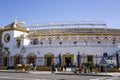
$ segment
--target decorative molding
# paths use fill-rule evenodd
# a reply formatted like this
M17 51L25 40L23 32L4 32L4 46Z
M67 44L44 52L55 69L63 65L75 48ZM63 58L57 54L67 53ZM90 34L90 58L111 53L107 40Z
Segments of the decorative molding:
M88 33L84 34L86 33L81 33L79 34L40 34L32 35L35 37L42 36L40 37L45 36L120 36L120 34L108 33L110 34L106 33L107 34L101 33L97 33L95 34L91 33L93 34Z
M30 53L27 55L31 56L35 55L35 53Z
M3 53L3 55L9 55L10 53L9 48L5 47Z
M15 30L28 33L31 32L25 29L15 27L11 27L9 28L1 29L0 31L3 32L13 30Z

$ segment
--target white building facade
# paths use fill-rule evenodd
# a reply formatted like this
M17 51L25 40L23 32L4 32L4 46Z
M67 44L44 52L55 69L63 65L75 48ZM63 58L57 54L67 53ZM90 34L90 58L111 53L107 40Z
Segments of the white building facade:
M25 29L23 25L18 23L19 22L14 22L11 24L6 26L0 30L1 32L1 42L3 45L2 49L2 54L1 65L9 67L10 66L14 66L17 64L28 64L32 63L37 65L38 66L51 66L52 63L60 65L66 64L68 68L71 64L76 64L77 66L81 66L83 62L84 63L87 62L91 62L95 64L95 65L99 65L100 61L101 60L104 53L108 54L113 51L116 52L116 50L119 46L120 42L120 29L114 29L94 28L67 28L63 29L59 28L55 29L40 29L35 31L33 30L29 30Z

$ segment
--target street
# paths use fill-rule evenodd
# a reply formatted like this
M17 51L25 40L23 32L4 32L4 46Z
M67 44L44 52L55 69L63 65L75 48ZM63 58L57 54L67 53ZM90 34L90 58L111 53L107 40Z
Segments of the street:
M48 74L38 74L24 73L12 73L0 72L0 80L120 80L119 78L120 78L120 77L110 77L98 76L89 76L75 75L62 75Z

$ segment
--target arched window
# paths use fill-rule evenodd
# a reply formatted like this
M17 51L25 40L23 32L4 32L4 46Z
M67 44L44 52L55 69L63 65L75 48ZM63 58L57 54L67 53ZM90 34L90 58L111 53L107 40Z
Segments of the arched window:
M33 41L33 45L37 45L39 42L39 41L36 37Z
M18 39L16 41L16 47L20 47L21 43L21 41L22 40Z

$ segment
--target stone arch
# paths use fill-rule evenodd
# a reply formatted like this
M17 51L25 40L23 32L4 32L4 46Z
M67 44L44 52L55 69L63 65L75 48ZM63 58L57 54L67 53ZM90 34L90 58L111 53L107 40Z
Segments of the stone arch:
M46 39L45 38L41 38L40 40L40 44L43 45L44 44Z
M111 40L112 40L112 44L116 44L117 42L117 38L116 37L112 37Z
M44 42L46 43L44 44L52 44L53 40L51 36L50 37L46 37Z
M69 42L69 38L68 37L64 37L63 39L64 43L68 43Z
M77 44L79 41L80 40L76 38L78 37L72 36L70 42L70 43L75 44Z
M55 44L59 45L60 43L60 46L63 42L63 38L58 36L55 38Z
M38 45L39 43L39 39L38 38L34 38L33 41L33 45Z
M84 37L80 37L79 40L80 43L82 43L86 42L86 39Z
M105 36L103 38L103 42L105 43L110 42L110 41L109 37Z
M93 37L87 37L87 42L89 43L93 43L94 41Z
M103 42L101 37L97 36L95 38L95 42L99 44Z

